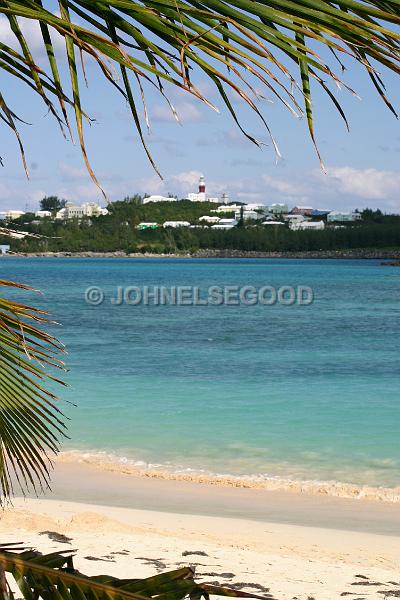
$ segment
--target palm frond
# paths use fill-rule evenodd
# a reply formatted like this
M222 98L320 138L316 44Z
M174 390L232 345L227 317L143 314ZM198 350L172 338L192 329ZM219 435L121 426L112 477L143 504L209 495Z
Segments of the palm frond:
M145 83L155 86L166 100L165 84L178 87L210 106L212 102L200 92L195 78L201 74L211 81L226 109L248 137L257 144L256 139L245 131L238 119L231 96L238 95L260 118L263 125L270 131L264 115L257 105L258 86L267 90L287 109L298 115L305 113L312 141L316 147L312 106L312 83L319 85L345 120L345 114L334 92L341 87L353 91L345 80L345 63L352 61L368 73L372 85L392 113L396 111L387 96L380 72L386 69L398 75L400 71L400 0L373 1L368 0L231 0L59 0L60 14L49 8L40 0L0 0L0 11L9 21L20 52L0 44L0 69L24 82L39 95L60 124L69 127L67 109L73 106L81 149L91 177L99 185L88 161L84 139L84 114L80 98L80 81L86 74L79 71L75 57L75 49L81 56L90 55L98 65L103 76L122 96L130 108L135 128L152 164L156 168L145 142L141 124L147 117L138 110L136 94L144 101ZM19 21L21 17L39 22L45 51L49 60L49 71L44 71L35 63L28 39L24 38ZM51 35L61 35L65 40L73 98L69 99L65 91L68 82L62 82ZM0 103L0 116L17 135L15 120L4 99ZM117 65L122 75L122 87L116 80Z
M0 548L0 569L12 575L25 600L30 600L34 598L68 600L146 600L152 598L159 600L183 600L186 596L193 600L199 600L203 597L208 600L210 595L226 596L237 598L256 598L264 600L262 596L247 593L222 586L217 586L196 582L194 578L195 570L190 566L143 579L120 579L106 575L87 577L73 568L73 551L59 552L43 555L36 551L23 549L19 552L14 552L15 548L6 546ZM5 588L8 596L0 594L1 600L15 600L7 581Z
M14 491L15 480L23 493L30 488L37 490L47 486L51 465L50 455L59 452L59 438L65 435L64 416L56 406L57 396L46 388L51 382L62 384L61 380L52 375L50 371L65 368L59 356L65 349L58 340L43 328L52 323L44 311L0 296L0 503L7 501ZM32 291L30 287L0 279L0 288L7 288Z

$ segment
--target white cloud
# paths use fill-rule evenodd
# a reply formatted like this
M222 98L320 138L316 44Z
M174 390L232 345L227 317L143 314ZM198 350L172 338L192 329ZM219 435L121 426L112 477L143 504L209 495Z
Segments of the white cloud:
M357 207L361 209L368 206L390 212L400 212L400 175L396 172L369 168L361 169L348 166L330 167L328 176L316 170L300 172L292 172L287 168L269 169L268 175L260 170L250 174L245 169L238 169L235 175L221 173L213 177L196 169L190 169L168 174L162 180L149 169L142 176L131 173L104 173L96 172L110 200L119 200L134 193L163 194L172 193L183 199L189 192L196 192L200 174L206 175L206 192L212 196L220 196L224 192L228 192L232 200L266 203L285 202L292 206L299 204L309 204L315 208L351 210ZM71 161L66 160L59 163L59 171L51 181L41 182L18 180L4 178L0 184L0 210L11 208L25 209L26 202L34 209L43 196L53 194L77 202L82 202L90 200L103 202L101 193L91 181L84 167L77 166Z
M164 179L161 180L157 175L150 175L152 176L142 178L136 181L134 185L133 183L130 188L134 193L136 192L140 193L157 194L167 193L166 190L166 180Z
M236 196L240 201L251 203L254 202L258 202L263 204L267 203L265 201L265 195L261 193L263 192L252 191L254 192L248 191L239 191L235 192L235 197L232 197L232 200L234 200Z
M63 179L67 181L74 180L80 180L88 178L88 172L86 168L82 167L77 167L69 163L64 162L60 162L59 169Z
M21 30L29 45L29 47L35 59L40 59L46 57L46 52L40 27L37 22L30 19L18 18L19 23ZM0 16L0 38L3 43L22 53L21 49L15 35L12 31L8 19L4 16ZM64 41L61 35L50 28L50 33L55 51L65 51Z
M213 179L206 176L207 192L214 197L228 191L231 198L247 202L259 202L267 204L275 202L286 202L291 206L308 203L316 208L347 209L362 208L371 204L370 199L377 199L376 207L380 206L383 210L399 212L400 195L396 190L400 191L397 174L370 169L360 170L348 167L336 167L329 170L329 176L312 170L302 173L295 173L279 170L279 175L270 174L252 177L224 178ZM134 181L129 184L125 181L126 194L135 191L141 193L172 193L183 198L189 191L196 191L199 177L202 173L197 170L189 170L169 175L162 181L156 175ZM367 193L362 193L361 184L356 184L359 178L367 181ZM387 195L378 197L377 192ZM343 175L349 173L347 181Z
M4 201L3 200L7 201L11 194L11 190L9 186L1 182L0 183L0 201Z
M204 173L194 170L181 172L167 176L162 180L155 176L144 178L140 180L136 180L132 188L140 193L146 192L150 194L155 194L159 193L163 194L170 193L176 194L179 198L183 198L190 192L197 192L199 177ZM215 196L227 191L229 188L225 182L220 180L219 181L206 178L206 185L207 193L211 196Z
M104 202L100 197L101 193L97 187L93 182L89 181L88 183L79 185L75 188L74 195L74 200L79 202L86 201L97 201Z
M334 185L342 192L365 199L378 200L396 200L399 204L400 196L400 173L389 171L379 170L374 168L358 169L346 166L344 167L329 168L328 173L329 179L333 180Z
M0 183L0 210L2 211L12 209L16 209L32 211L37 210L40 200L46 195L46 191L42 189L38 189L30 186L28 182L24 182L23 191L12 183Z
M180 187L184 186L192 188L198 183L199 179L202 174L200 171L193 170L179 173L170 177L171 182L176 184Z
M264 175L262 178L264 183L271 189L288 198L299 198L304 199L309 194L310 190L310 185L293 178L293 176L288 174L288 179L284 179L268 175Z
M33 205L34 207L37 203L38 205L42 199L46 196L46 192L43 190L38 190L40 189L36 190L32 190L28 192L27 196L29 201L29 205Z
M197 122L204 120L204 116L200 109L193 102L187 101L181 101L173 105L180 123ZM176 117L168 104L161 105L160 103L154 106L151 112L150 120L165 122L169 122L176 121Z
M192 170L194 171L185 171L172 175L168 176L161 180L160 178L154 175L136 180L131 189L140 193L157 194L164 194L171 193L175 194L179 197L184 197L189 191L196 191L199 178L202 173Z

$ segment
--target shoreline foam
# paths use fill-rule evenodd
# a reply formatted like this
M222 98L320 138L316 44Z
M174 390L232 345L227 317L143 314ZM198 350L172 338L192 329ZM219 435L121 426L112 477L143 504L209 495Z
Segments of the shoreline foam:
M307 480L294 480L282 477L250 476L239 476L206 472L167 469L167 467L143 466L141 462L134 463L105 453L65 451L56 457L56 462L67 464L84 464L94 468L99 471L128 475L133 477L183 482L221 487L241 488L279 492L290 492L296 494L328 496L338 498L375 501L395 504L400 503L400 486L392 487L383 487L364 485L335 481Z

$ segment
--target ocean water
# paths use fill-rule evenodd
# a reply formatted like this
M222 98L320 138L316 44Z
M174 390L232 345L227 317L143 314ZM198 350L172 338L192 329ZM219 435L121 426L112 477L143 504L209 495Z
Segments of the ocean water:
M8 258L0 261L0 277L29 284L43 291L43 296L18 291L7 294L47 309L61 325L53 330L66 345L69 389L59 389L62 407L69 418L69 438L62 448L138 466L190 473L221 474L263 480L282 478L290 480L333 481L372 486L395 487L400 485L400 269L381 266L379 261L349 260L314 260L104 259ZM147 286L197 286L203 290L213 285L310 286L314 292L314 301L311 305L197 306L113 305L110 300L118 286ZM90 286L101 286L106 298L100 306L85 303L85 290Z

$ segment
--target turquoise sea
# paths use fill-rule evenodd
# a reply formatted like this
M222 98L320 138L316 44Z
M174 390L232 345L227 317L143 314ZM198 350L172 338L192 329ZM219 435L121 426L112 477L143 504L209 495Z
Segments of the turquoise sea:
M400 486L400 269L380 266L380 261L352 260L153 259L9 258L0 261L0 277L29 284L43 291L43 296L18 291L19 299L45 307L61 325L54 330L67 346L68 390L59 389L63 399L78 405L61 404L71 420L65 450L97 454L116 461L181 471L296 480L336 481L387 487ZM113 305L110 301L118 286L147 286L196 286L203 290L213 285L266 286L311 286L315 295L312 305L196 306ZM100 306L85 303L85 291L90 286L102 287L106 298Z

